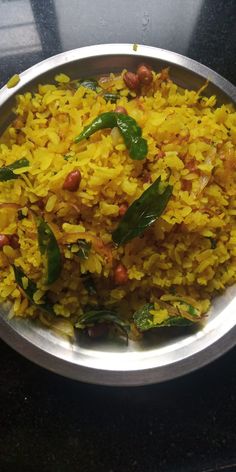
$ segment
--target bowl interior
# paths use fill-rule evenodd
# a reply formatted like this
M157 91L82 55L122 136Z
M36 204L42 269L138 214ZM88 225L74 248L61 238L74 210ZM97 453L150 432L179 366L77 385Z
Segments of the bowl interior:
M90 341L87 337L81 336L72 344L36 323L31 321L8 317L10 306L6 303L0 307L1 337L16 349L36 362L58 372L78 379L110 384L139 384L171 378L197 367L220 354L228 346L217 345L218 341L231 331L235 323L233 314L236 307L236 285L227 289L225 293L214 300L212 307L207 318L200 327L188 329L179 328L161 329L149 334L142 342L131 342L127 345L121 340L116 342ZM64 72L74 79L80 77L93 77L110 72L118 72L125 68L133 71L140 62L148 62L156 72L169 66L171 78L180 86L196 90L204 84L206 79L214 78L206 90L207 95L215 94L219 104L232 101L228 89L217 85L217 75L208 69L176 54L166 55L153 48L141 48L139 53L135 54L131 47L126 52L104 53L100 46L100 54L93 54L90 47L90 56L84 57L79 53L68 58L65 53L45 61L43 67L34 67L22 74L23 79L17 88L17 92L34 91L39 83L51 83L58 72ZM14 91L5 89L0 92L0 133L10 123L14 116L12 111L15 100ZM201 353L198 363L191 360ZM235 332L234 339L230 338L227 345L235 343ZM213 352L206 353L209 346Z

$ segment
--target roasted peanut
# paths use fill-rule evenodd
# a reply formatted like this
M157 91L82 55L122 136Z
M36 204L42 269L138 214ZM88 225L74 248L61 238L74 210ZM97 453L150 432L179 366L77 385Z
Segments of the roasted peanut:
M189 180L183 180L182 183L182 189L185 191L191 192L192 188L192 182Z
M9 245L10 243L9 237L3 234L0 234L0 249L4 247L5 245Z
M36 205L38 206L40 210L44 210L45 204L43 199L42 198L38 200L35 202L35 206Z
M149 85L152 83L153 79L152 72L149 66L143 64L139 66L137 70L137 75L141 84L145 85Z
M125 108L122 106L117 106L115 110L113 110L117 113L127 114L126 115L128 114L126 108Z
M63 189L66 190L73 192L77 191L79 187L81 180L81 174L79 170L74 170L68 174L65 180L63 185Z
M151 176L150 172L146 171L143 175L143 182L146 183L150 182L151 180Z
M140 84L139 82L139 78L138 78L137 74L136 74L132 72L126 72L123 78L126 85L130 90L134 90L134 91L138 89Z
M114 280L116 285L123 285L127 283L128 281L128 273L126 267L122 264L121 263L117 265L117 266L114 270Z
M128 208L128 205L124 203L120 205L119 210L119 214L120 216L124 216L124 215L126 212Z
M19 242L19 238L17 234L14 234L10 236L10 243L9 243L12 248L14 249L18 249L20 247Z

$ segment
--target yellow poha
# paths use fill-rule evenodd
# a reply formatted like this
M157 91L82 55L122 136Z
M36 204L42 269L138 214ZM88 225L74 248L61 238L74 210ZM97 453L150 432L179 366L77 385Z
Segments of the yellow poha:
M142 314L150 327L170 325L169 320L182 317L190 321L199 320L209 309L212 297L236 281L236 152L236 113L231 105L216 106L216 96L203 96L203 89L196 91L179 88L170 78L167 70L157 73L152 72L152 82L138 90L129 90L124 79L125 70L118 76L111 74L98 80L97 89L59 74L55 84L39 85L35 93L28 92L18 96L15 110L16 118L0 139L0 171L20 159L22 165L10 171L15 177L0 183L0 302L11 299L15 316L41 318L44 323L70 335L74 327L85 328L86 312L101 309L108 314L113 312L131 327L131 336L135 337L148 328L133 322L134 313L142 313L143 307L149 308ZM128 207L144 193L159 176L162 183L173 187L172 194L165 209L158 219L139 236L118 247L112 242L112 235ZM142 136L147 141L148 151L145 159L133 160L117 127L99 130L86 140L76 143L75 138L100 114L113 111L118 107L123 107L142 129ZM59 277L50 284L45 281L45 257L39 247L37 217L43 218L55 237L60 251L62 268ZM78 190L70 191L64 182L72 172L80 175ZM13 267L19 268L23 275L19 287ZM31 282L35 288L31 298L26 296ZM110 320L102 315L96 318L97 323ZM41 310L46 304L50 305L50 310ZM114 94L111 98L106 99L105 93ZM92 317L87 326L95 324Z

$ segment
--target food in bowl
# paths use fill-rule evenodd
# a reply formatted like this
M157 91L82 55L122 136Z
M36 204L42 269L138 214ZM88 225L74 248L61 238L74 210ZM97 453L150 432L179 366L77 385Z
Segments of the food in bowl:
M74 329L85 330L91 337L119 334L138 340L149 329L174 326L189 326L204 320L213 297L235 281L236 275L236 198L235 113L231 105L216 106L216 96L204 97L205 84L198 91L183 89L172 81L168 68L154 73L147 64L141 64L135 73L125 70L119 75L110 74L96 79L71 80L66 74L56 75L54 84L39 85L37 91L17 96L16 117L0 139L0 302L10 299L13 303L12 313L17 316L39 318L45 325L73 337Z

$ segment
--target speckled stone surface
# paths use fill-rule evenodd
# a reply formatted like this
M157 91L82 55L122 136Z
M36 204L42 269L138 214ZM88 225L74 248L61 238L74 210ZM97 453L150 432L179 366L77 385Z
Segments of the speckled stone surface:
M236 470L236 428L235 424L236 412L236 351L232 351L211 365L195 373L168 383L153 386L134 388L110 388L83 384L60 377L36 366L16 354L3 344L1 350L1 387L0 406L1 416L0 439L0 471L10 471L111 472L206 472L221 471L232 472Z
M27 361L1 342L0 347L0 471L110 472L191 472L236 471L236 350L232 351L209 366L183 378L160 385L138 388L111 388L86 385L56 376ZM125 0L54 0L0 0L0 84L4 83L13 73L20 72L41 60L62 51L85 45L112 42L136 42L169 49L188 56L209 66L235 84L236 80L236 36L235 32L236 4L235 0Z
M1 61L0 70L0 82L4 83L13 73L20 72L43 59L66 50L94 44L109 43L137 43L150 45L174 51L201 62L215 70L234 83L236 79L236 70L235 61L236 53L235 28L236 0L149 0L145 2L141 0L89 0L54 0L0 0L0 27L1 33L0 56Z

